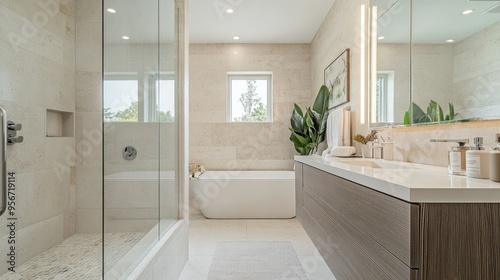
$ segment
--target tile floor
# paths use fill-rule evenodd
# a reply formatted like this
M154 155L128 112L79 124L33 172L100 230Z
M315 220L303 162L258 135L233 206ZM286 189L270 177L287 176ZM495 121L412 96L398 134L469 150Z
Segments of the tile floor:
M310 280L335 280L335 278L322 258L300 223L297 219L285 220L209 220L199 216L191 216L189 232L189 259L179 279L182 280L203 280L207 278L217 242L222 241L250 240L255 241L287 241L291 242L307 275Z
M47 280L51 279L60 280L88 280L101 278L102 240L102 234L75 234L57 245L18 267L16 273L7 273L0 276L0 280ZM111 267L137 243L144 235L144 233L110 233L106 235L106 245L108 249L106 257L107 264Z

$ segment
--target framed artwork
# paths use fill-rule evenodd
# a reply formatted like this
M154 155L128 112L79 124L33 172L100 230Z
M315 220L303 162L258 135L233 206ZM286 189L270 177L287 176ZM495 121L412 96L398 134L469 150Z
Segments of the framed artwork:
M350 79L349 75L350 51L351 50L347 49L335 59L324 71L324 83L328 88L330 92L329 109L335 108L345 103L349 102L349 85Z

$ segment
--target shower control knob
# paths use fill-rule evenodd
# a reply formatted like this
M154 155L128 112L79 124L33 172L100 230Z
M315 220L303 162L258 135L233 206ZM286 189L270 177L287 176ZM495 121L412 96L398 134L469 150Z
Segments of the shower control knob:
M9 122L8 124L8 128L9 130L20 131L22 128L22 124L16 124L12 122Z
M22 143L24 140L23 136L19 136L17 137L10 137L8 140L8 144L11 145L18 143Z

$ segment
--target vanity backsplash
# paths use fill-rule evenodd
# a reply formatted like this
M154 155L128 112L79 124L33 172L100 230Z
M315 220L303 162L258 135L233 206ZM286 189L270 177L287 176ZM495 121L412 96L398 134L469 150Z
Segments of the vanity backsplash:
M386 139L390 139L394 144L394 160L447 167L448 163L447 156L449 143L431 143L429 139L444 139L467 138L470 142L475 137L483 137L484 141L484 147L487 149L495 147L496 143L495 135L500 132L500 120L493 121L485 121L466 123L445 124L425 126L404 127L398 128L390 128L379 131L378 134Z

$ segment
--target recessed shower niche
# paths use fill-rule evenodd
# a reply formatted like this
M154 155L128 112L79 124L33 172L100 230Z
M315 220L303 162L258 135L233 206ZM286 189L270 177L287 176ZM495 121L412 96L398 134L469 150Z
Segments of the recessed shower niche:
M74 113L70 112L59 111L47 109L46 114L46 137L74 137Z

